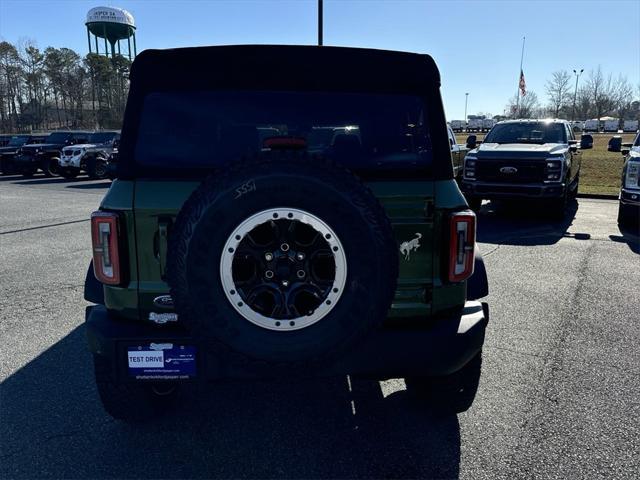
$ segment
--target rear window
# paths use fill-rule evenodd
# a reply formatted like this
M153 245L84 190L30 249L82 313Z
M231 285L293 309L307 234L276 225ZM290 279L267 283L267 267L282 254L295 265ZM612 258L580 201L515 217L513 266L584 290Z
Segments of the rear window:
M427 132L423 98L410 95L268 91L190 91L186 92L157 92L148 94L144 99L135 150L135 162L139 165L162 168L211 168L242 157L268 150L272 137L291 137L302 141L308 152L330 157L353 169L385 168L396 169L423 168L431 163L431 148Z

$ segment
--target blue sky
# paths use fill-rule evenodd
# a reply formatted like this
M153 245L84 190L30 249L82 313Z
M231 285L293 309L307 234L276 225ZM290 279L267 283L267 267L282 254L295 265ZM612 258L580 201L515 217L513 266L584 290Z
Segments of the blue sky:
M640 85L640 0L477 1L387 0L325 0L325 44L404 50L432 54L441 70L443 96L448 119L463 118L465 92L469 92L468 114L479 112L501 113L508 98L516 94L522 37L526 36L524 68L528 88L544 98L544 84L554 70L583 68L587 71L600 65L606 73L625 74L636 88ZM42 48L49 46L72 48L84 55L88 51L84 21L87 11L93 6L112 5L129 10L136 19L138 49L203 45L257 43L290 44L314 44L316 40L316 0L173 0L115 0L106 2L78 0L0 0L0 39L17 42L29 39Z

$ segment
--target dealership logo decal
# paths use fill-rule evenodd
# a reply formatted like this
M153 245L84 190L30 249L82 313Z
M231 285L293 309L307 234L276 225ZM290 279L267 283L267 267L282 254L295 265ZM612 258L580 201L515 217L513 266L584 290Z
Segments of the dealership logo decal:
M421 246L419 242L422 236L423 235L419 233L415 233L416 237L412 240L403 242L400 246L400 251L404 256L405 260L410 260L411 251L416 251Z

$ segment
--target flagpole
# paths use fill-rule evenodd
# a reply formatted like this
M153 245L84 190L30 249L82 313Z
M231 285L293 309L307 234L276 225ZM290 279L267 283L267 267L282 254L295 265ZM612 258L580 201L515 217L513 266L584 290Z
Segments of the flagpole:
M517 117L519 117L519 109L520 87L520 81L523 70L523 61L525 42L526 37L523 37L521 56L520 71L518 74L518 81L516 99L517 97L516 110Z

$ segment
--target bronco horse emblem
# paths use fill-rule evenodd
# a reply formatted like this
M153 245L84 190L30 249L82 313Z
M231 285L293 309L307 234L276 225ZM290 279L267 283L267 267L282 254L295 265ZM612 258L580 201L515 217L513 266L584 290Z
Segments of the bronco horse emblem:
M400 246L400 251L404 256L406 260L410 260L410 255L411 251L416 251L421 246L419 242L422 236L422 234L415 232L416 238L412 239L413 240L403 242Z

